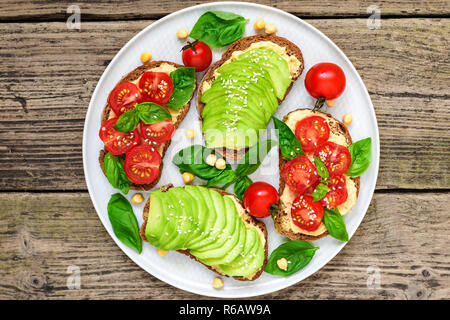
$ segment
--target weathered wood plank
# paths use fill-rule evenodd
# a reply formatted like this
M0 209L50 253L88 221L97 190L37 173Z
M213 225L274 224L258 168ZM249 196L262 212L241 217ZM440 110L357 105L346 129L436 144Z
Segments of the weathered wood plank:
M115 244L106 232L96 214L87 193L0 193L0 299L27 299L31 298L46 299L172 299L199 298L197 296L172 287L156 279L135 265ZM262 297L269 299L386 299L444 299L450 296L450 255L448 251L449 243L450 222L443 214L450 199L450 193L376 193L368 212L360 227L349 243L328 265L311 277L298 284L284 290ZM67 268L72 265L79 266L81 273L81 290L69 290L66 285ZM381 273L381 288L371 290L366 286L370 271L369 267L378 267Z
M65 19L70 15L66 13L68 7L75 4L80 6L82 19L99 19L110 20L156 18L190 6L215 1L197 0L188 0L152 1L140 0L129 2L117 0L113 1L85 1L81 2L40 0L36 1L10 0L1 0L0 20L23 20L56 19L60 20ZM316 16L320 17L343 16L369 16L367 9L374 2L368 1L352 0L342 1L338 4L334 1L328 0L308 1L304 0L288 1L258 0L253 2L271 6L304 17ZM400 0L394 1L382 0L375 3L381 8L381 14L387 16L444 15L450 13L450 6L448 1L442 0L423 1L417 0Z
M105 67L121 47L136 33L151 22L146 21L84 22L81 32L67 30L65 23L16 23L0 24L0 38L3 44L0 50L1 63L0 68L0 107L2 111L0 122L0 176L0 190L85 190L81 153L82 131L86 109L95 86ZM381 158L380 173L377 188L450 188L450 107L448 91L450 71L448 31L450 27L450 21L443 19L384 19L380 30L368 30L365 19L345 19L341 20L314 20L310 21L340 46L357 68L370 92L376 110L381 136Z

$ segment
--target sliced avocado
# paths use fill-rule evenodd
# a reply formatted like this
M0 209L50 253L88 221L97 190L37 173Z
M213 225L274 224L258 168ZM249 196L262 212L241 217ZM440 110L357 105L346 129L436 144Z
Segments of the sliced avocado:
M229 119L219 119L220 121L216 123L208 122L205 128L201 128L205 136L205 143L208 148L212 148L225 147L233 149L239 149L254 146L258 141L258 130L253 128L249 128L248 124L243 123L239 120L231 123ZM215 130L209 130L210 125Z
M239 233L235 232L236 226L236 217L237 213L236 208L234 202L230 198L225 196L223 198L225 206L225 210L223 213L226 217L226 224L224 228L220 231L216 238L215 242L198 250L191 250L190 253L201 261L205 259L216 258L224 256L228 250L224 246L230 238L237 238Z
M208 221L207 217L209 209L204 199L203 192L199 187L186 185L184 188L185 191L192 196L192 201L194 212L193 210L194 227L196 226L193 232L186 245L187 248L191 248L193 243L195 243L202 239L206 237L205 232L204 234L205 226ZM194 208L196 204L196 211Z
M161 239L164 232L165 224L163 217L165 211L166 211L162 204L161 191L157 190L152 192L150 196L150 206L148 214L148 221L151 221L151 223L147 223L145 230L145 235L148 240L150 244L154 245L159 248L159 239Z
M280 100L284 98L287 88L291 85L292 81L290 77L290 72L289 67L287 61L274 51L270 49L253 49L243 53L238 57L238 61L241 61L251 63L255 63L259 65L269 73L277 96Z

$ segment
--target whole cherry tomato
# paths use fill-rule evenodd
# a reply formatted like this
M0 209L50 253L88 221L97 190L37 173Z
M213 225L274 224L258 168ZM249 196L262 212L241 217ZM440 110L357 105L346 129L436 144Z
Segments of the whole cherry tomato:
M318 63L309 69L305 77L305 86L310 95L315 98L320 100L323 105L323 100L333 100L339 97L344 91L346 84L346 79L343 70L337 65L333 63Z
M272 204L278 203L279 197L277 192L275 188L271 185L267 183L263 182L254 182L248 187L244 193L243 199L245 208L247 209L252 216L260 218L266 217L270 215L269 207L270 208Z
M193 43L189 43L183 48L182 59L185 66L190 67L195 67L197 73L205 70L211 64L212 58L212 53L210 47L206 43L199 41L194 41Z

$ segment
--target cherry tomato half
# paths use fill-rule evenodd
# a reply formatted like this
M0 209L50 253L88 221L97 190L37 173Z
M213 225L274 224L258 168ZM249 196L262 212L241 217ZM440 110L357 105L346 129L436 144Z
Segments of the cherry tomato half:
M348 194L346 186L346 181L345 176L341 175L339 176L331 177L329 182L327 184L330 190L325 197L320 200L321 204L326 207L332 209L339 205L343 203L347 200Z
M124 168L126 175L133 183L138 184L148 184L154 181L158 177L159 173L159 168L161 161L161 156L158 151L154 148L150 146L146 145L139 145L129 151L126 155L124 163Z
M140 121L140 128L141 134L144 140L148 144L157 144L165 142L171 139L175 129L171 119L166 120L152 124L147 125Z
M323 206L318 202L313 202L313 197L309 195L298 195L294 200L291 207L291 216L295 225L304 230L309 231L313 231L317 229L322 221L324 213Z
M342 146L330 141L328 141L318 147L315 151L314 155L321 159L328 170L330 177L335 176L342 175L346 173L351 163L351 156L349 151L346 147Z
M169 75L163 72L153 72L149 71L144 73L139 81L139 87L142 91L142 102L152 102L156 103L160 105L164 105L169 99L172 93L173 89L173 84L171 79Z
M266 217L271 214L269 209L272 204L278 203L279 197L277 192L275 188L271 185L267 183L263 182L254 182L248 187L244 193L243 200L245 208L247 209L252 216L260 218Z
M311 162L305 155L301 155L291 160L284 165L281 172L281 175L286 184L291 188L291 190L299 194L304 192L311 186L315 184L318 180L319 176L315 167Z
M196 42L190 43L183 48L182 59L185 66L190 67L195 67L197 73L205 70L211 64L212 58L212 53L210 47L206 43L199 41L194 41Z
M133 109L136 104L141 102L142 97L139 88L135 84L127 82L128 83L123 83L118 85L113 89L108 98L108 103L116 115L118 117L125 112L131 109Z
M341 68L337 65L333 63L318 63L309 69L305 77L305 86L310 95L317 99L318 98L323 97L327 100L337 99L343 92L345 88L346 82L345 74Z
M123 154L127 152L134 147L140 142L140 135L138 130L136 128L133 132L123 133L118 131L113 127L119 118L113 118L108 120L101 126L99 134L101 140L104 142L107 149L111 154L118 155Z
M313 151L321 144L328 141L330 133L328 124L325 118L318 116L311 116L301 120L297 122L296 127L295 134L299 140L302 146L303 152L309 152Z

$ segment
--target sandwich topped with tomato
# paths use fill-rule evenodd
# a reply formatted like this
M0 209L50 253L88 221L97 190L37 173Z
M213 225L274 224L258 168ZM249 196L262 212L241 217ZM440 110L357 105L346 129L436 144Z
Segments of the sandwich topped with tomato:
M150 190L159 180L162 168L162 159L170 143L173 133L187 114L196 85L194 68L186 67L167 61L154 61L137 68L125 76L110 93L102 117L102 123L99 134L100 138L105 143L105 148L100 151L99 162L102 170L112 186L127 194L129 189L140 190Z

